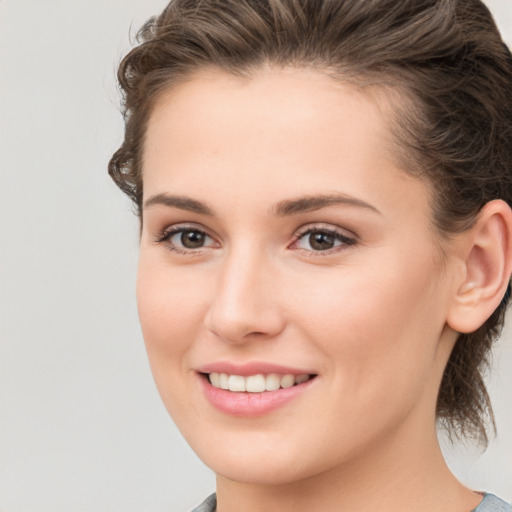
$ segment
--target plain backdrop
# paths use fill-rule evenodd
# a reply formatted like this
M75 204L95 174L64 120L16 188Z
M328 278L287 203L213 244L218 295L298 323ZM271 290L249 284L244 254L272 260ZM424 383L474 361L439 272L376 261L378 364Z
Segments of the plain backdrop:
M1 512L168 512L189 510L214 489L214 476L194 455L168 417L153 384L138 323L134 293L138 227L129 203L110 181L106 169L109 157L121 142L122 126L115 80L116 65L130 46L129 38L147 17L162 10L166 0L0 0L0 180L1 278L0 505ZM492 491L512 502L512 330L504 334L495 353L490 387L500 433L484 455L469 447L445 447L447 458L461 480L473 488ZM488 1L510 45L512 41L512 0Z

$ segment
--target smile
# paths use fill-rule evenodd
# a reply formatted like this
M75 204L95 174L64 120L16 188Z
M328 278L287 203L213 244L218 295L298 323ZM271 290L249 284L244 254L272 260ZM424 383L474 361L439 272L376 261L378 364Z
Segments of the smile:
M241 417L257 417L267 414L288 404L295 401L318 381L318 374L299 372L292 373L275 365L264 365L268 367L263 370L262 365L251 365L243 367L234 367L234 365L225 364L216 366L223 366L223 368L205 369L197 373L205 397L212 406L224 414ZM253 366L259 366L258 370Z
M224 390L228 390L232 392L241 392L258 393L276 391L280 389L286 389L306 382L313 377L308 374L302 374L296 375L271 373L266 375L262 374L250 375L251 376L232 375L225 373L212 372L207 376L213 387Z

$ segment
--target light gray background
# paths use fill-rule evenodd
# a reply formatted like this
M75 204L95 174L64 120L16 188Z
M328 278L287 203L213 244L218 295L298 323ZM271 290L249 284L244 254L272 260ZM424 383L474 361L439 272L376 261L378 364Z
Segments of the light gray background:
M137 224L129 203L113 185L105 172L108 159L121 141L122 128L114 76L117 62L130 46L128 39L147 17L162 10L167 0L0 0L0 134L1 322L0 511L5 512L115 512L186 511L214 489L214 475L202 465L181 438L161 404L150 373L137 320L134 285L137 250ZM491 387L500 435L481 458L477 450L463 447L445 449L451 465L463 481L472 487L492 491L512 502L512 330L505 334L496 352ZM488 1L510 45L512 41L512 0Z

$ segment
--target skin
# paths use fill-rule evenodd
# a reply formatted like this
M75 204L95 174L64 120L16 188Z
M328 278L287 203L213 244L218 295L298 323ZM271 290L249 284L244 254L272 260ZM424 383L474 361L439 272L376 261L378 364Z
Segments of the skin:
M216 472L219 511L252 510L449 511L469 512L482 498L461 485L450 473L439 450L435 429L435 403L442 373L457 335L447 320L454 315L454 294L466 276L461 256L469 245L465 238L442 242L432 226L430 185L404 172L393 155L387 110L373 97L313 70L268 68L245 80L214 70L198 74L159 99L149 121L143 161L144 201L153 203L144 208L137 289L140 320L155 381L169 413L200 458ZM257 418L240 418L220 412L207 401L198 382L197 367L218 360L242 363L257 361L284 363L318 375L306 392L277 410ZM302 197L342 194L354 201L286 215L275 215L275 205ZM313 250L305 229L334 230L352 243L337 242L331 251ZM171 226L207 233L203 247L184 249L179 235L162 239ZM209 213L187 210L191 203L162 204L162 194L190 198L208 207Z

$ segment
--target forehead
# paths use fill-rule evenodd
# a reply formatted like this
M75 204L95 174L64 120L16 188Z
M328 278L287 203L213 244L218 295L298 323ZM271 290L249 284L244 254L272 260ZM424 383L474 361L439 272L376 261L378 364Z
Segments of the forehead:
M164 123L167 131L172 130L172 136L188 136L201 133L206 134L210 128L234 128L265 129L275 136L279 135L276 130L286 127L293 130L293 136L305 135L312 138L315 124L331 122L341 115L344 124L366 121L367 129L371 127L372 135L387 136L386 115L383 111L388 109L388 102L377 99L376 94L364 93L371 88L359 89L348 83L336 80L317 70L300 68L276 68L268 67L244 78L211 68L197 72L181 83L162 93L155 103L149 122L148 131L149 137L156 124L160 129ZM174 119L179 119L181 124L172 126ZM339 133L340 137L347 138L348 133ZM216 132L219 139L222 132Z
M250 154L245 153L245 159L259 157L269 149L279 149L271 154L276 157L288 150L293 154L301 143L311 147L323 141L325 146L333 142L341 152L356 154L357 150L370 145L392 158L392 139L384 110L388 109L386 102L377 100L375 95L365 94L352 85L333 79L317 70L298 68L266 68L245 79L219 70L205 70L192 75L188 80L164 92L157 100L150 117L146 134L143 170L151 169L157 158L169 144L173 146L176 159L187 151L189 158L194 153L198 158L206 152L235 154L246 150L252 140L258 139L259 147L252 147ZM367 137L361 137L359 128L365 131Z
M395 188L410 187L412 182L422 195L426 195L426 186L403 171L397 163L389 118L389 104L376 95L363 92L352 85L332 78L316 70L297 68L269 68L256 73L250 78L240 78L215 69L202 72L162 95L156 103L148 124L143 162L144 197L163 192L188 192L192 183L196 192L205 195L212 192L212 185L222 183L225 190L251 191L269 198L274 194L276 202L287 191L289 196L311 193L312 185L324 193L336 191L354 195L366 194L368 199L381 199L385 190L390 191L388 201L405 200L408 196Z

